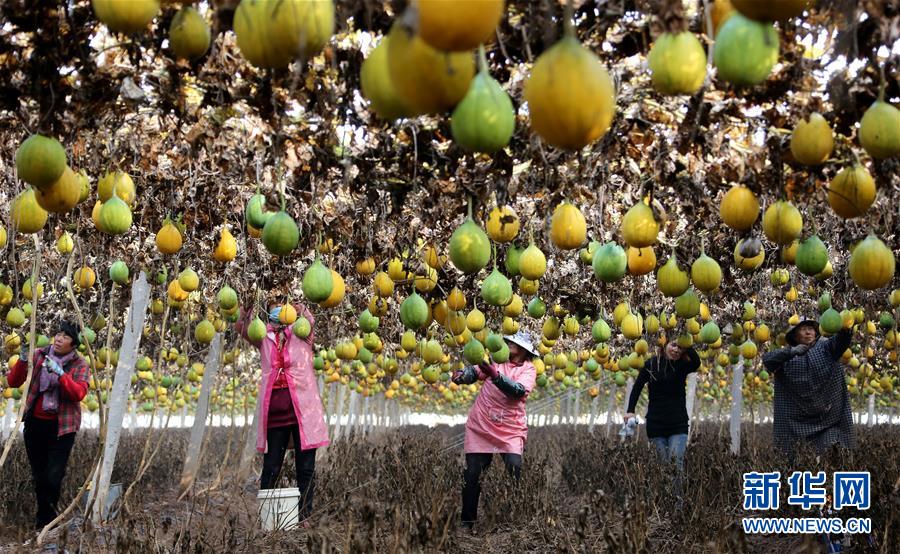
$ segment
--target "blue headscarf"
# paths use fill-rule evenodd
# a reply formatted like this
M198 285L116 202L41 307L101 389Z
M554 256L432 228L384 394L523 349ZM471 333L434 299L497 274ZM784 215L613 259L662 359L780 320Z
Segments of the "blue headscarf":
M276 306L270 310L268 315L269 321L273 324L280 324L279 316L281 311L281 306Z

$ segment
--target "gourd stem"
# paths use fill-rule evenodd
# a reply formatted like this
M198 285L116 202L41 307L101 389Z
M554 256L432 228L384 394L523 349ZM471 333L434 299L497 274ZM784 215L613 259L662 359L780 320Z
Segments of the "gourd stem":
M488 62L487 62L485 49L483 44L480 44L478 51L478 61L479 73L488 74L489 70Z
M469 220L470 219L472 219L473 213L472 197L470 195L468 198L468 206L467 211Z
M573 21L574 10L573 5L573 0L567 0L564 9L564 37L575 37L575 31Z
M879 68L880 80L878 96L878 101L884 101L886 82L885 78L884 65L880 65Z

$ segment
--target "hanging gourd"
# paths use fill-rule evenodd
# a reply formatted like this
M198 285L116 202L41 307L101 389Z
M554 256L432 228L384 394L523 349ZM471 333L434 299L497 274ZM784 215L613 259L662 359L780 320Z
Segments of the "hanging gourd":
M389 74L397 93L404 104L412 111L411 115L420 114L437 114L453 108L466 94L474 74L474 61L470 52L449 53L434 49L399 21L394 23L389 33L388 54L388 62Z
M398 93L390 76L388 61L388 53L390 36L386 34L363 62L360 71L360 82L362 95L370 102L370 109L380 118L387 121L391 121L401 118L415 116L414 111L406 105Z
M481 228L472 218L472 207L470 202L468 209L469 213L465 222L453 232L450 240L449 251L451 261L461 271L468 274L478 272L486 266L490 259L491 251L489 238Z
M779 33L772 24L749 19L738 13L729 17L717 34L714 46L714 62L717 69L717 77L734 85L754 86L765 81L778 59L779 47Z
M511 99L498 82L490 76L484 48L482 44L479 48L478 60L479 72L472 80L465 96L453 111L451 122L451 130L455 141L466 150L485 153L492 153L505 147L509 142L515 127L515 113Z
M883 82L880 87L878 99L867 109L860 122L859 137L860 143L869 155L877 159L885 159L897 155L900 151L900 110L884 101L884 92L885 86Z
M491 39L504 13L505 0L414 0L414 6L416 10L418 31L423 40L435 49L447 51L469 51Z
M613 82L604 66L596 55L577 40L572 20L572 7L566 4L563 38L538 57L524 86L524 97L527 102L533 130L548 143L559 148L577 150L592 142L604 134L609 128L615 113L615 92Z
M651 72L651 80L656 91L662 94L686 94L691 95L697 92L704 82L706 75L707 57L702 45L697 37L689 31L685 31L677 33L666 32L659 36L652 46L648 55L648 65Z

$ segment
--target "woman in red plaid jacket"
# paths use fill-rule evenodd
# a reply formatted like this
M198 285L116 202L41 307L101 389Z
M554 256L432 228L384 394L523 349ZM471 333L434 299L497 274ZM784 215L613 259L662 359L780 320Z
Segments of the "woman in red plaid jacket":
M62 482L71 450L81 422L81 410L80 403L87 393L89 381L89 366L76 350L80 343L79 334L73 324L63 321L51 345L34 351L33 362L34 371L26 400L24 423L24 439L27 455L31 466L37 505L35 528L41 528L57 517L56 505L59 499ZM10 387L20 387L26 380L28 368L26 347L8 375L7 380Z

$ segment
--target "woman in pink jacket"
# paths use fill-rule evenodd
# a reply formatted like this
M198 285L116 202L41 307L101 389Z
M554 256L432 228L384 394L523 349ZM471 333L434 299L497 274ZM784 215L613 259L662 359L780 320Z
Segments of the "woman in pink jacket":
M291 327L279 323L280 305L270 302L266 335L258 346L262 370L257 400L257 450L264 453L263 467L260 485L261 489L275 488L289 443L294 446L298 487L301 493L300 519L304 520L311 514L315 485L314 481L316 449L329 444L322 403L319 395L317 379L313 365L314 331L305 340L294 336ZM235 326L246 339L249 321L253 314L253 309L243 309L241 319ZM294 308L314 326L314 317L304 305L298 303Z
M494 452L501 454L508 471L518 480L521 473L522 455L527 436L525 401L535 384L536 370L530 360L538 355L534 349L530 335L523 331L513 335L504 337L509 347L510 353L509 361L501 364L480 363L477 367L468 367L453 374L453 381L458 384L470 384L483 379L484 384L471 409L466 424L465 447L466 458L465 481L462 493L462 526L470 530L476 521L478 501L481 489L479 482L481 472L491 464Z

